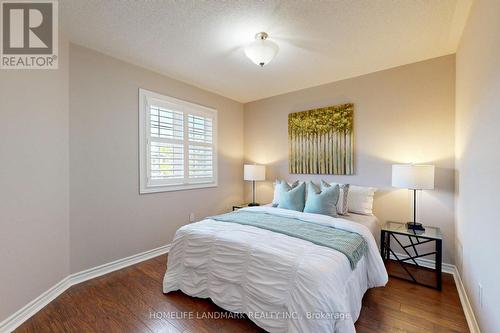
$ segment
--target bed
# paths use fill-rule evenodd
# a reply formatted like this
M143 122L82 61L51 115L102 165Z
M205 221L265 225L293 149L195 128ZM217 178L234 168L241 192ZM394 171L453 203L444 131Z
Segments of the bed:
M360 314L362 297L368 288L383 286L387 283L388 278L373 235L374 220L350 215L349 219L300 212L270 207L252 207L239 210L255 214L266 214L281 218L296 219L307 223L359 234L366 243L366 250L363 256L353 265L345 254L331 248L319 245L309 241L261 228L237 223L229 223L208 218L202 221L184 226L177 231L168 256L168 267L163 284L163 293L179 290L190 296L210 299L220 307L231 312L244 313L260 327L270 332L310 332L321 333L339 332L346 333L355 332L354 323Z

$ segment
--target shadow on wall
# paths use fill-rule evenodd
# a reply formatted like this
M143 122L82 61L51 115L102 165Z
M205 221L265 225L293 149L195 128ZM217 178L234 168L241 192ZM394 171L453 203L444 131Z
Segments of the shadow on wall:
M399 189L395 189L391 187L392 168L392 164L407 163L406 161L390 160L371 155L366 155L356 160L361 160L363 164L359 163L355 163L355 174L347 176L343 175L299 174L290 174L288 171L288 156L282 156L273 160L267 160L263 158L252 161L246 161L246 163L254 163L266 165L266 181L257 183L257 191L261 202L270 202L273 196L274 182L277 179L284 179L290 182L297 180L319 182L323 180L330 182L348 183L363 186L369 186L378 188L376 195L375 208L376 210L378 200L385 200L394 199L394 192L405 193L409 191ZM432 198L435 203L439 203L439 194L445 194L453 195L455 190L455 170L450 168L442 167L440 165L449 165L454 157L450 156L439 160L429 161L418 161L415 163L435 165L435 190L425 191L425 197ZM245 192L245 198L249 199L251 187L246 183Z

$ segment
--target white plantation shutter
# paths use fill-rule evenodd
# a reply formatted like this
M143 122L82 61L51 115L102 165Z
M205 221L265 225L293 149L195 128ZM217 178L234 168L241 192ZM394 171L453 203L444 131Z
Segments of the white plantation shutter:
M189 178L198 179L209 178L213 177L213 150L212 146L213 126L213 121L211 117L201 116L190 114L188 116L188 128L189 150L189 158L188 156L189 164Z
M151 172L150 177L152 181L157 180L182 179L184 178L184 148L182 144L164 143L151 141L150 148L150 162Z
M178 111L173 110L169 110L155 105L150 105L151 137L171 139L183 140L183 113Z
M141 171L140 188L142 193L176 190L213 186L217 185L216 127L217 115L215 110L140 89L140 167Z
M189 140L194 142L198 142L210 144L212 143L212 133L213 127L212 122L212 118L200 116L189 114L188 117L188 122Z
M171 110L152 104L149 106L150 122L150 137L149 141L150 161L150 181L165 181L185 178L184 177L184 121L182 112Z
M211 178L213 175L213 154L212 147L209 147L197 145L193 145L189 144L189 177L194 179L199 178Z

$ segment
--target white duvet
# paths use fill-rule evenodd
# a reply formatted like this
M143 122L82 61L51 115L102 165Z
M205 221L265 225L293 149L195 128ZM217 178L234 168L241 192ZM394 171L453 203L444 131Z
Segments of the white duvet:
M317 223L357 233L364 237L368 245L368 252L357 264L353 271L346 256L338 251L303 240L255 227L207 219L202 221L184 226L177 231L168 256L168 265L163 284L164 294L178 289L191 296L209 298L220 307L229 311L245 314L260 327L270 332L300 332L304 333L355 332L354 323L359 315L363 295L368 288L386 285L388 277L374 238L368 228L358 223L339 218L268 207L251 207L244 210L265 212L290 217L299 217L307 223Z

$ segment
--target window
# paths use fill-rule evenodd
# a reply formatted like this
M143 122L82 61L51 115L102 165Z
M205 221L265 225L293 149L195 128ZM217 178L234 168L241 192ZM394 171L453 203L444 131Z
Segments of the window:
M217 111L210 108L140 89L139 94L140 171L140 193L146 193L178 190L217 186Z

